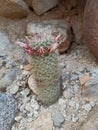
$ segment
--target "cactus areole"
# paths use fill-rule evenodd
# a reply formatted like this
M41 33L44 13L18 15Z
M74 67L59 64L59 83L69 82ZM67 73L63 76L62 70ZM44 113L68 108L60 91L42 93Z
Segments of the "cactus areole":
M30 55L31 59L32 66L32 70L37 86L38 96L41 102L45 105L49 105L56 102L61 94L60 77L60 72L58 59L59 55L57 51L56 51L60 43L61 43L59 39L60 38L60 34L58 34L54 39L54 41L48 40L47 40L43 42L34 43L32 39L32 36L27 36L26 39L26 43L20 42L18 42L21 47L25 50L26 53ZM30 44L30 45L28 44L29 42Z

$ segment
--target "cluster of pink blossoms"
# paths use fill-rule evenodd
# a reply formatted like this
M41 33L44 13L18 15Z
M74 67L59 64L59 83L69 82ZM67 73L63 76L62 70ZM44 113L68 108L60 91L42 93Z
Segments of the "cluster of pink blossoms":
M30 47L28 43L20 42L17 43L24 49L27 54L32 55L36 55L34 56L38 57L48 52L49 53L51 53L56 50L60 43L59 42L60 34L58 35L54 38L54 43L53 43L48 47L44 47L42 46L38 48L34 48ZM30 37L26 37L30 40L29 41L31 40Z

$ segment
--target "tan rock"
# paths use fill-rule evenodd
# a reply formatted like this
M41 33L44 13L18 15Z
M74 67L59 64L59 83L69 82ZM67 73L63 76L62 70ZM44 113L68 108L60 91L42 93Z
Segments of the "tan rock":
M57 5L58 4L58 0L32 0L32 6L34 10L36 13L36 14L40 15L51 9Z
M26 4L23 0L0 0L0 15L8 18L21 18L27 16L29 14L29 10L27 5Z
M92 79L90 76L86 75L79 77L79 80L82 87L87 81Z
M83 24L84 30L84 36L85 40L89 47L91 51L97 60L98 62L98 0L91 0L93 1L87 0L87 2L85 7L84 16L84 20L83 18L84 22L84 26Z
M32 7L32 0L23 0L30 6L28 7Z
M38 118L31 123L29 129L26 130L34 130L32 129L37 130L52 130L53 126L53 122L51 117L51 113L50 112L46 112L42 114L38 117Z

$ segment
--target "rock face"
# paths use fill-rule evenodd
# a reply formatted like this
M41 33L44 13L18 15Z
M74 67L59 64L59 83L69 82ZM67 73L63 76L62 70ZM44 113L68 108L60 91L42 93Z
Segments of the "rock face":
M87 43L91 51L96 58L98 62L98 0L94 0L90 1L88 0L86 4L84 15L84 36Z
M52 8L56 6L58 2L58 0L32 0L32 6L35 12L39 15L40 15Z
M62 41L58 49L60 54L61 53L62 53L66 51L69 47L73 37L72 34L70 26L66 22L65 20L52 20L48 21L43 21L43 23L29 23L27 27L27 35L39 34L37 33L39 33L42 38L40 39L42 40L47 37L46 36L46 34L48 39L48 34L53 38L60 33L62 35L61 39ZM48 27L48 31L47 29Z
M7 0L3 1L5 0L0 0L0 15L8 18L21 18L27 16L29 14L29 10L27 5L26 4L23 0Z
M14 118L17 112L17 103L14 98L10 95L0 93L0 130L9 130L14 120Z

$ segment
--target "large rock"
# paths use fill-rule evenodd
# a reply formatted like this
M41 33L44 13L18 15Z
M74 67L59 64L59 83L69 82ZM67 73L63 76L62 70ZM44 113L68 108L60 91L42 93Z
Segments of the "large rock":
M21 18L27 16L29 14L29 10L27 5L26 4L23 0L0 0L0 15L8 18Z
M54 7L58 4L58 0L32 0L32 6L34 10L36 13L36 14L40 15L44 13Z
M61 39L62 41L59 47L59 53L65 52L69 47L72 40L72 36L71 29L68 23L65 22L67 21L61 20L51 20L49 21L43 21L42 23L40 22L33 23L29 23L27 27L27 35L34 35L32 36L36 35L38 37L35 39L40 40L41 40L41 42L45 40L43 39L49 39L47 40L51 39L53 40L55 36L59 34L60 32L61 36Z
M98 62L98 0L91 0L93 1L88 0L87 1L84 13L84 37L86 41L86 42L88 45L91 51L96 58Z
M14 118L17 112L17 103L15 99L10 95L0 93L0 130L10 130L11 127L13 122L14 122Z

